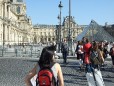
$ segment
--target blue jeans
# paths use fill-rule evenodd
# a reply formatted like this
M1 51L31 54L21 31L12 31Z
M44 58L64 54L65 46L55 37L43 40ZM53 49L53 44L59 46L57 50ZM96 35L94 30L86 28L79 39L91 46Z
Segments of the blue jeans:
M87 72L89 73L93 71L92 68L91 64L86 64L86 72Z

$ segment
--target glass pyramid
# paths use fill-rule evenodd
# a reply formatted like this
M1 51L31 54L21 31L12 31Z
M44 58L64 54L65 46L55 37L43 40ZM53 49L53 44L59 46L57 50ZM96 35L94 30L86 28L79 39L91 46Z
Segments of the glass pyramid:
M114 38L106 31L104 29L101 25L98 25L93 19L88 26L83 29L82 33L81 33L77 36L76 41L78 41L82 39L84 37L88 38L90 41L104 41L105 40L109 42L114 42Z

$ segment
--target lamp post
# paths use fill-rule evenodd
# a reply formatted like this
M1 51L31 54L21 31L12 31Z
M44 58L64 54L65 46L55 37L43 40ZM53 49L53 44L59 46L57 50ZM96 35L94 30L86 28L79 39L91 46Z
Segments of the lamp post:
M58 18L60 21L59 25L59 29L58 34L59 32L58 36L59 34L59 46L58 44L59 47L58 48L60 53L61 41L61 10L63 6L62 5L61 0L58 6L60 10L60 16L59 14Z
M69 51L69 55L73 54L72 53L72 45L71 32L71 23L70 25L71 19L71 0L69 0L69 24L68 35L68 39Z

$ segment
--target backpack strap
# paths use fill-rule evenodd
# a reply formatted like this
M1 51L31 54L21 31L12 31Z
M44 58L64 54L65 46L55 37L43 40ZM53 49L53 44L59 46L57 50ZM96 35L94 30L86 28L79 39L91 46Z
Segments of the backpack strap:
M57 79L57 83L55 77L54 78L54 74L51 68L53 67L56 62L52 62L50 65L50 68L53 75L53 81L52 81L54 85L54 86L58 86L58 81Z

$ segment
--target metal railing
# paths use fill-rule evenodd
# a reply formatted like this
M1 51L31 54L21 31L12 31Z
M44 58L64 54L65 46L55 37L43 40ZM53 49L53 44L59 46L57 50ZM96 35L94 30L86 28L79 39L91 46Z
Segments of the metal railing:
M9 46L4 46L4 47L4 51L2 46L0 46L0 57L29 57L35 58L39 58L42 50L44 46L45 48L45 45L40 46L42 45L26 45L22 46L18 45L7 45ZM3 52L3 56L2 56L2 52Z

